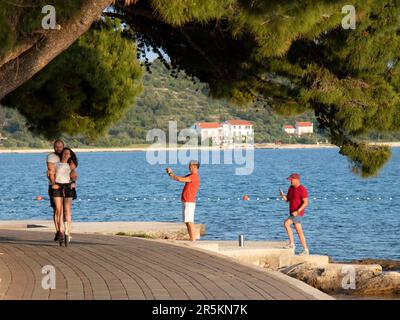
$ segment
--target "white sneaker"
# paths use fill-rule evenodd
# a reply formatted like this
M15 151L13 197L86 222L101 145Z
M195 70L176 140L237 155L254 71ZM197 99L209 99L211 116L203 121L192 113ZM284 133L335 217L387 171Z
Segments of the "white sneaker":
M310 249L304 249L300 254L300 256L306 256L310 255L309 250Z
M294 251L295 247L295 244L294 243L290 243L290 242L284 247L287 249L293 249Z

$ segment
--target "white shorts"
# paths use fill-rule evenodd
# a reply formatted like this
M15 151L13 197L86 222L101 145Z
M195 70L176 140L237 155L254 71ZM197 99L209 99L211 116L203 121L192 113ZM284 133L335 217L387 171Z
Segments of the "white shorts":
M182 202L182 214L183 222L186 223L190 223L188 222L194 223L194 216L196 204L195 202Z

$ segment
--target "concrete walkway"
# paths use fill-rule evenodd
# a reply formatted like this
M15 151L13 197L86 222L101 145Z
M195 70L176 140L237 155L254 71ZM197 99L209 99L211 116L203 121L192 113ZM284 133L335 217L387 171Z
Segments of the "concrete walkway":
M15 230L0 230L0 299L215 299L329 299L330 297L303 283L279 273L237 263L230 258L225 258L196 249L164 243L160 241L102 235L74 234L70 248L60 247L51 240L53 235L45 232L35 232ZM46 290L42 288L42 268L46 265L53 265L56 270L56 290Z
M96 234L115 235L119 233L127 235L145 236L154 238L167 239L188 239L187 228L184 223L148 221L150 222L141 221L137 222L131 221L94 222L82 222L74 221L72 227L72 233L89 234ZM0 230L4 229L9 230L15 230L34 231L54 233L54 223L50 220L10 220L6 221L0 221ZM199 239L205 232L205 224L196 224L196 238Z

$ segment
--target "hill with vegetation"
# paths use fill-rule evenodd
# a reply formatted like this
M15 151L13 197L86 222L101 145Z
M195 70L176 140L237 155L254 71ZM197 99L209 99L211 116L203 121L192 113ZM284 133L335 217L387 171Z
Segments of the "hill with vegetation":
M318 124L312 112L308 112L302 115L294 117L285 117L277 115L270 108L255 104L246 107L233 105L224 100L216 100L208 97L208 89L205 84L193 81L183 73L172 75L170 71L166 69L160 61L156 60L152 65L150 71L143 75L144 90L120 121L111 127L106 134L95 141L91 141L81 136L72 137L68 136L63 137L71 147L128 147L136 144L151 143L146 141L146 133L153 128L163 129L168 135L168 121L177 121L178 129L187 128L199 121L212 121L221 122L231 119L242 119L254 121L255 143L279 141L283 143L315 143L319 141L326 142L326 137L323 132L318 131ZM8 148L48 148L52 143L39 136L34 136L27 128L24 117L15 110L0 106L0 134L8 139L2 141L3 147ZM312 121L316 132L312 135L299 137L289 135L283 132L282 126L286 124L294 125L296 121ZM398 137L388 135L379 137L398 141Z

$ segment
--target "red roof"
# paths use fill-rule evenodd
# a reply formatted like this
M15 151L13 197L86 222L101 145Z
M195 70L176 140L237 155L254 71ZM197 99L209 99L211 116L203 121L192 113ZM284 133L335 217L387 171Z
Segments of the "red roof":
M221 124L216 122L199 122L198 121L197 126L203 129L211 129L220 128L221 126Z
M283 127L286 129L294 129L294 126L290 125L284 125Z
M253 125L252 121L251 123L250 121L237 119L238 120L229 120L226 122L232 125Z
M296 122L296 126L299 127L308 127L313 126L313 123L311 122Z

